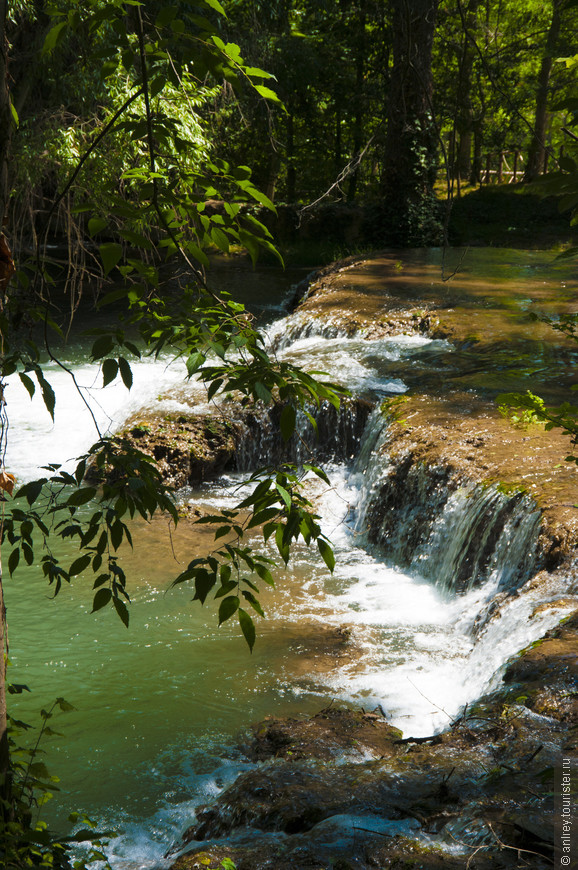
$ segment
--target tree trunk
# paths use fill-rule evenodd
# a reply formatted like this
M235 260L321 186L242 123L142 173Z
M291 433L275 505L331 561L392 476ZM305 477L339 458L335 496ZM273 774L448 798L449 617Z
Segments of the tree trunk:
M468 36L476 30L477 13L480 0L470 0L462 14L462 19L464 28L462 53L460 58L456 96L456 129L458 136L458 143L456 157L456 169L460 179L469 179L471 172L471 149L473 129L473 116L471 96L473 67L476 51L474 41Z
M545 144L547 119L547 110L550 76L561 27L561 0L553 0L552 11L552 17L538 77L536 96L535 118L533 136L529 149L524 181L533 181L540 175L545 164L546 150Z
M0 232L3 227L7 209L9 188L8 183L8 158L13 124L10 107L10 99L8 87L8 45L6 34L7 0L0 0Z
M382 180L382 192L384 200L384 213L383 242L400 245L424 245L440 243L440 226L437 218L433 191L436 175L437 140L432 111L433 82L431 64L438 0L392 0L393 18L393 59Z
M8 87L8 45L6 33L7 0L0 0L0 313L3 309L5 294L13 267L10 249L3 233L3 228L7 210L9 193L8 176L8 161L12 128L13 124L10 109L10 99ZM9 751L7 729L6 687L6 652L5 613L2 582L2 567L0 559L0 799L9 800ZM0 379L0 409L4 400L2 383ZM0 335L0 360L3 351ZM0 535L2 530L2 522L0 517ZM0 472L3 466L0 459Z
M359 16L357 20L357 37L356 42L354 112L352 154L352 159L356 158L361 151L363 144L362 139L363 135L364 107L365 97L364 92L365 88L366 46L366 32L367 6L366 1L362 0L359 10ZM350 202L354 200L357 192L359 172L359 166L357 166L350 175L346 199Z
M294 118L290 110L286 119L286 132L287 136L286 141L287 182L287 199L289 203L293 203L296 198L296 182L294 128Z
M482 183L482 123L480 119L476 121L474 121L473 130L474 141L473 158L470 176L470 184L474 185Z

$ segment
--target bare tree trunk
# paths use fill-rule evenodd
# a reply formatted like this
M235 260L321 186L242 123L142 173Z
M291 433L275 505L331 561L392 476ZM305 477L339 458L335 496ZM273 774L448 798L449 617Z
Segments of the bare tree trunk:
M8 176L8 161L12 128L13 124L10 107L10 97L8 87L8 45L6 35L7 0L0 0L0 312L3 308L5 295L13 267L10 249L2 231L7 210L9 193ZM2 567L0 559L0 798L7 800L9 796L9 752L7 728L6 687L6 652L5 613L2 582ZM4 401L2 385L0 380L0 405ZM0 335L0 359L3 352L2 343ZM2 519L0 515L0 534L2 530ZM2 471L2 459L0 455L0 471Z
M366 35L367 3L363 0L360 5L357 21L356 50L355 68L356 72L355 81L355 108L353 128L353 134L352 157L355 158L362 149L363 125L365 110L365 97L364 93L365 87L366 49ZM349 202L353 201L356 195L359 175L359 167L357 167L351 175L349 181L347 196Z
M538 76L534 129L533 136L528 153L528 159L524 176L525 181L535 180L541 173L545 164L546 150L545 146L550 75L561 28L561 0L553 0L552 9L552 17L545 48Z
M470 0L462 15L466 30L463 36L464 41L459 65L456 101L456 130L458 134L458 142L456 154L456 166L458 177L465 180L470 177L472 168L471 155L472 138L474 125L471 96L473 67L475 55L475 47L472 39L468 38L468 34L475 31L479 0Z
M8 87L8 45L6 34L7 0L0 0L0 231L3 227L7 208L9 187L8 182L8 160L13 123L10 108L10 97Z
M437 139L432 112L433 81L431 63L437 11L439 0L392 0L393 18L393 67L391 77L382 182L384 202L384 240L394 244L422 245L439 243L439 223L436 215L433 191L436 175Z

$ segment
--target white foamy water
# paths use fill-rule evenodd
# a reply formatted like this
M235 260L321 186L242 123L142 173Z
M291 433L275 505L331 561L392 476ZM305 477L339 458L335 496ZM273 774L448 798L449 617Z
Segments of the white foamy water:
M365 340L362 334L352 337L333 335L331 330L312 329L291 330L291 316L275 324L267 331L266 336L280 358L287 359L308 370L314 369L329 374L333 381L344 385L354 392L370 391L378 394L403 393L408 389L403 380L388 375L388 369L393 363L403 359L411 360L419 357L424 350L451 350L451 345L444 340L434 340L421 335L401 335Z
M458 597L430 579L407 574L357 546L361 536L352 523L356 505L363 496L363 477L350 474L344 465L331 468L332 487L315 503L335 547L336 567L332 578L328 578L319 559L302 557L301 571L308 571L311 599L300 602L292 617L298 622L306 611L308 618L352 629L352 659L330 671L314 673L316 683L328 686L332 693L369 709L380 705L387 713L389 721L409 736L426 736L446 727L459 713L461 708L500 683L502 665L513 655L559 622L561 611L547 608L533 616L537 604L550 599L549 589L521 589L478 636L472 631L477 616L498 590L501 573L499 566L486 584Z
M149 410L157 408L159 412L189 410L204 398L204 390L192 381L188 389L189 405L167 395L184 381L187 369L181 360L169 365L166 361L143 358L132 363L133 385L130 391L125 387L120 378L103 389L99 366L87 364L72 365L79 391L68 373L54 364L47 364L44 369L45 376L55 392L56 398L54 422L45 406L38 386L32 400L17 375L9 377L5 393L10 427L5 465L22 482L41 475L40 468L49 463L65 463L81 455L98 437L98 428L103 435L110 434L132 414L143 408Z

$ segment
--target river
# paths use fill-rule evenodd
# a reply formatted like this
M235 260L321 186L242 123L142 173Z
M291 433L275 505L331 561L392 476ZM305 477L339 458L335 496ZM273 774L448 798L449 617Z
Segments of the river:
M217 627L214 612L190 602L190 590L167 588L183 562L207 546L205 535L186 522L171 536L165 520L134 524L135 548L127 557L131 587L130 629L126 630L111 611L91 615L92 590L80 577L54 601L34 568L21 570L6 584L12 681L29 685L33 691L14 700L15 714L31 722L55 697L63 696L76 710L56 716L54 728L64 735L46 740L47 763L60 779L60 793L42 812L52 824L63 828L69 810L83 811L120 834L109 846L114 867L158 867L199 804L210 801L249 764L235 745L238 733L266 715L312 714L334 699L372 709L379 704L403 732L417 737L445 727L464 705L497 680L504 661L560 618L551 611L529 621L537 596L519 596L477 642L471 630L477 614L499 586L496 571L486 584L458 596L415 569L405 574L366 545L361 520L375 470L375 445L383 430L383 417L373 414L353 461L330 464L331 487L314 489L326 531L336 548L337 568L331 577L317 556L301 546L288 570L278 573L278 589L262 598L268 618L258 624L258 640L251 656L234 626ZM360 337L301 335L284 342L282 354L306 367L328 371L356 393L379 400L405 393L406 375L454 352L450 343L417 336L396 336L367 341ZM22 480L31 479L45 462L63 462L87 448L94 436L93 425L66 374L49 366L47 375L57 393L56 422L14 382L7 392L11 428L6 467ZM85 346L79 338L64 353L93 402L100 426L113 430L141 408L160 412L203 405L202 391L192 383L183 393L184 366L145 359L135 365L135 383L130 395L122 385L100 390L97 369L84 361ZM560 272L550 255L488 252L479 283L519 282L522 273L560 287ZM295 275L271 279L266 271L249 281L249 302L263 318L264 328L272 338L287 333L284 309ZM232 474L195 492L184 489L178 496L203 508L236 502L244 477ZM432 252L427 265L433 281L439 273L439 252ZM468 513L466 498L456 509ZM335 639L348 638L343 650Z

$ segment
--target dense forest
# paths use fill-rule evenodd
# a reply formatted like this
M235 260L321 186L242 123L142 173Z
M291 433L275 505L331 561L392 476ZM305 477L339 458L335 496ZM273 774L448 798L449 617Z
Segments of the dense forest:
M213 254L242 255L282 264L285 244L295 240L311 215L318 213L316 263L329 255L323 239L334 239L333 255L384 247L436 247L464 241L452 228L452 207L490 187L511 190L513 196L547 196L568 225L578 220L576 0L336 0L243 0L183 2L0 0L0 324L1 488L8 502L1 523L8 573L36 564L54 595L74 577L90 571L94 612L109 606L129 625L129 583L116 551L132 543L130 520L164 511L178 519L170 487L148 456L96 429L98 439L71 472L52 464L44 477L19 487L4 460L9 414L3 395L8 378L17 376L31 398L37 391L54 420L55 394L44 369L47 361L67 370L56 352L84 295L124 310L112 326L94 331L89 358L100 366L103 387L119 380L130 390L134 365L143 353L173 353L186 361L187 377L201 379L210 399L235 394L243 408L274 403L282 441L288 443L303 421L317 430L314 409L324 405L337 410L348 391L268 353L250 315L207 277ZM328 483L324 470L312 463L278 464L252 474L253 491L233 508L203 518L218 538L234 536L208 557L195 555L173 582L190 584L201 604L213 594L220 624L234 617L251 650L256 638L254 615L263 616L257 582L272 586L274 563L249 541L249 530L258 527L286 566L296 542L314 543L327 570L336 568L332 546L302 485L304 471ZM3 667L0 682L0 820L8 867L66 866L68 844L54 843L44 829L31 827L30 806L47 787L44 766L23 761L10 743L24 723L7 724L6 692L21 693L26 686L7 686ZM576 438L576 408L568 405L556 415L531 395L525 409ZM75 546L73 556L60 557L51 544L56 537ZM555 327L575 339L576 319L568 316ZM566 256L576 255L570 230L563 240ZM7 647L2 603L0 650Z
M218 199L240 191L227 178L210 180L212 160L250 168L253 186L271 201L309 206L315 201L373 204L371 241L401 244L439 243L443 236L444 212L436 208L434 190L443 200L469 186L498 181L532 181L549 168L555 171L573 146L575 9L572 3L492 2L368 2L338 4L230 2L224 15L209 23L191 3L180 8L146 5L147 38L150 42L152 119L164 167L195 179L199 197ZM8 76L12 108L18 120L8 166L5 152L11 123L8 106L3 107L3 161L11 190L8 224L11 236L26 247L42 230L56 192L64 187L82 154L91 149L75 185L58 205L59 232L86 238L86 228L77 216L87 200L95 206L94 221L106 220L110 186L130 204L129 172L136 185L136 168L145 156L144 128L136 126L144 97L133 94L139 83L138 50L129 20L122 33L106 22L98 3L83 21L77 8L43 3L6 4L6 37L10 46ZM101 149L94 142L131 96L135 97L113 126Z

